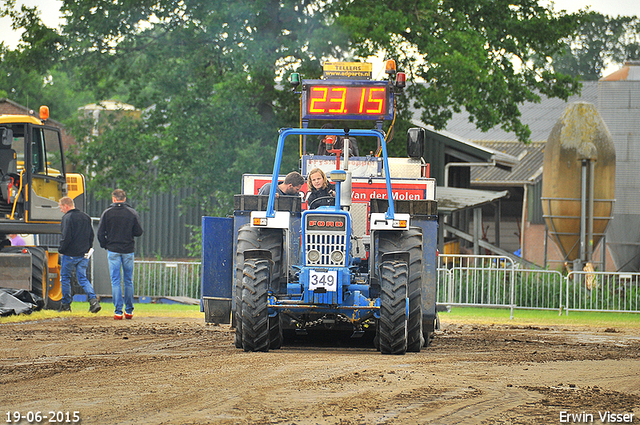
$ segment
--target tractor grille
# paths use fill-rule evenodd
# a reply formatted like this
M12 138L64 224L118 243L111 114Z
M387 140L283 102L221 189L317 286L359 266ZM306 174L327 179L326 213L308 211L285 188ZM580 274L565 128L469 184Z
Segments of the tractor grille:
M341 214L326 214L311 213L305 214L304 221L305 225L304 230L304 245L306 266L313 266L325 267L329 266L338 267L345 266L346 262L348 242L348 216ZM336 255L339 253L343 255Z
M305 250L306 266L332 266L339 267L345 265L346 257L346 245L347 241L346 232L341 234L327 234L307 233L305 240ZM311 262L309 259L309 252L314 249L320 253L320 259L316 262ZM341 261L335 263L331 258L331 254L335 251L342 252Z

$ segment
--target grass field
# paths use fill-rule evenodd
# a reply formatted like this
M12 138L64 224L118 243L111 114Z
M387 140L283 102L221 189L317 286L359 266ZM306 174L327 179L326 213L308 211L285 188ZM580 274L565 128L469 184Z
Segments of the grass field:
M453 307L450 313L440 313L440 319L443 324L450 323L505 324L518 325L565 326L612 327L640 329L640 314L626 313L572 312L568 315L559 315L557 311L531 310L514 310L514 319L510 319L510 311L506 309L473 308L465 307ZM204 313L200 312L200 307L196 305L166 304L147 304L139 303L135 304L134 316L147 317L159 316L160 317L201 318L204 322ZM88 302L73 302L71 313L60 313L50 310L38 311L28 315L0 317L0 324L49 319L61 317L89 317L94 315L88 312L89 306ZM103 308L96 316L113 316L113 305L109 303L102 303Z
M114 313L113 304L109 303L101 303L103 309L95 315L89 312L89 302L73 302L71 305L72 313L59 313L53 310L41 310L28 315L16 315L4 317L0 317L0 323L20 322L27 321L42 320L63 317L80 317L103 316L113 316ZM204 313L200 313L200 305L162 304L154 304L136 303L134 306L134 317L139 316L144 317L159 316L166 317L201 318L204 320Z
M453 307L450 313L440 313L440 319L442 323L469 323L492 324L532 325L553 326L577 326L600 327L614 327L640 329L640 314L628 313L577 312L559 315L558 311L542 310L514 310L514 318L510 320L510 309L473 308L467 307Z

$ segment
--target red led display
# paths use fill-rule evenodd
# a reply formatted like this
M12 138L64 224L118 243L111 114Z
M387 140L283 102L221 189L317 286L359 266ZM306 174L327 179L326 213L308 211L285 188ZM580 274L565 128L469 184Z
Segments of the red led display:
M386 119L389 114L389 89L386 84L364 83L356 84L309 84L304 87L305 108L304 113L306 119L321 118L362 119Z

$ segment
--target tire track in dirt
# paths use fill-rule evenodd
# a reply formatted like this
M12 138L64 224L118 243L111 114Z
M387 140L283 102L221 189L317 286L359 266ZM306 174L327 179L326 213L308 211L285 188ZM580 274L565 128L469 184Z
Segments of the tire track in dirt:
M521 405L538 401L543 396L520 388L510 387L502 389L485 387L478 395L468 399L447 403L446 407L438 408L432 411L425 412L421 412L420 416L415 418L417 423L422 424L444 425L463 424L481 423L486 420L503 416L507 412Z
M640 344L632 332L609 333L600 329L571 331L566 329L476 325L454 325L440 333L428 349L403 356L383 356L370 347L351 347L342 342L332 347L309 342L290 344L268 353L246 353L233 347L233 331L227 326L205 326L201 319L139 318L119 324L100 316L39 323L0 326L0 391L3 409L26 411L46 408L81 411L82 424L190 425L194 424L239 425L355 425L413 423L446 424L532 424L557 422L560 406L583 406L591 402L626 410L630 400L638 400L640 390L635 387L640 378ZM557 385L575 385L571 391Z

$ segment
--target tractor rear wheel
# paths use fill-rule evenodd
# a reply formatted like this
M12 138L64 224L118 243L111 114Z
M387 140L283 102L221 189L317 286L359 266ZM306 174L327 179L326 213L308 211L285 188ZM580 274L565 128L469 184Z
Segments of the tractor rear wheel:
M243 275L242 304L242 343L244 351L268 351L269 347L269 334L268 299L269 273L270 265L268 260L258 259L252 259L244 262Z
M407 323L408 319L407 310L407 291L408 269L406 262L394 260L383 261L380 267L381 276L380 317L378 326L379 346L382 354L394 354L398 355L405 354L407 350Z
M269 318L269 349L280 349L283 343L283 329L280 320L280 314L278 313L274 316Z
M412 352L420 352L421 348L425 343L423 335L422 300L423 258L422 244L423 244L422 234L420 228L412 228L407 231L389 231L381 232L378 242L378 259L382 254L395 251L408 252L410 256L409 263L409 274L407 287L408 291L409 303L408 332L407 351Z
M32 288L30 292L38 298L42 299L42 304L39 305L38 309L44 307L46 308L52 304L54 300L48 300L48 266L47 253L45 249L41 247L31 246L11 246L3 248L3 252L14 253L21 252L26 249L31 253L31 278Z

